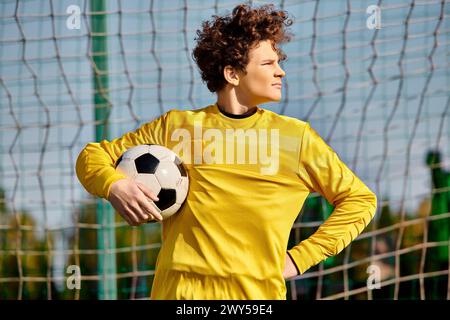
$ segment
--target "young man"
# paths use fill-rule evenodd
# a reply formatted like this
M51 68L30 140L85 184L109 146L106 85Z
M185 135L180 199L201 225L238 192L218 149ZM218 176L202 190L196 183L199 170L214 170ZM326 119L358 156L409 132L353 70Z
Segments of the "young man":
M148 202L159 200L151 191L115 171L114 163L126 149L139 144L159 144L172 149L182 157L190 176L190 190L186 201L178 213L163 221L163 243L158 257L151 299L286 299L285 279L298 275L327 257L337 254L353 240L369 223L376 211L376 196L339 158L335 153L306 122L276 114L257 105L273 101L280 101L282 94L282 79L285 74L278 62L286 57L278 48L278 44L289 40L284 27L292 24L284 11L275 11L272 5L255 8L239 4L230 16L214 17L213 22L204 22L193 55L209 90L217 93L217 102L204 108L190 111L172 110L135 131L111 142L89 143L81 153L77 162L77 174L81 182L90 193L107 199L128 223L135 226L152 219L161 220L161 216ZM289 250L287 246L290 230L310 192L320 192L335 208L331 216L312 236Z

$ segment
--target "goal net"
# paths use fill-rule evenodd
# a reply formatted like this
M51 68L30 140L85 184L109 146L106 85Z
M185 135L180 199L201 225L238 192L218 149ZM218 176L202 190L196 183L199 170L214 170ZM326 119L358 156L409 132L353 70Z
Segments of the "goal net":
M75 159L86 143L103 138L111 139L134 129L171 109L196 109L215 102L215 97L207 90L191 57L196 30L213 15L229 13L240 1L217 0L170 1L4 0L0 4L0 299L139 299L148 297L152 284L156 259L162 241L159 223L131 228L113 212L108 202L90 197L75 176ZM289 299L450 299L449 265L450 201L450 134L449 3L445 1L315 1L297 0L271 2L289 13L294 21L290 31L296 36L282 48L289 58L281 64L287 73L282 102L262 106L278 113L307 121L339 155L342 160L378 195L378 210L371 224L339 255L331 257L287 283ZM334 209L319 193L310 195L293 226L288 245L293 246L311 235ZM253 6L270 2L252 1Z

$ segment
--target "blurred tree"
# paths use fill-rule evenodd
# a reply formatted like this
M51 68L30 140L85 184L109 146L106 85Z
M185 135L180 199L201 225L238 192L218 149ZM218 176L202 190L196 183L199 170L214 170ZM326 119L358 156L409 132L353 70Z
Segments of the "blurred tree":
M127 275L118 279L118 298L123 299L148 298L150 294L157 257L161 243L161 223L154 223L144 224L137 227L132 227L125 223L121 216L116 214L116 224L120 225L116 230L116 243L118 251L117 256L117 268L119 275Z
M51 235L39 238L36 231L36 223L31 214L24 210L11 211L6 204L5 190L0 189L0 274L1 283L0 299L47 299L50 291L54 292L55 288L52 282L48 283L47 275L49 265L51 265L51 258L48 254L48 247L53 245Z
M432 185L433 190L432 195L432 200L431 215L437 215L449 213L450 209L450 172L445 171L442 167L440 151L429 151L427 155L426 162L431 171ZM450 238L450 218L443 218L430 221L428 233L429 235L429 241L448 241ZM433 258L440 263L448 263L448 246L439 246L436 252L437 256Z
M129 299L149 297L153 278L152 271L154 271L161 240L161 225L157 223L146 224L136 227L128 226L119 214L115 214L116 233L115 231L117 252L116 254L118 299ZM69 248L73 249L73 253L69 257L67 264L79 265L83 281L79 292L74 289L65 289L63 296L67 299L98 299L98 280L94 278L98 276L98 261L96 209L96 201L91 197L86 203L74 211L74 231L68 238ZM139 272L146 273L140 277ZM85 279L93 276L94 279Z
M431 177L433 192L432 192L431 215L436 216L450 212L450 172L445 171L442 166L441 155L440 151L430 150L426 156L426 165L431 169ZM427 249L426 264L426 271L429 272L446 270L449 268L448 243L450 236L450 218L445 217L434 220L430 220L428 224L428 242L447 242L447 244L436 247L431 247ZM436 276L426 279L426 294L428 299L445 299L447 291L446 285L448 276Z
M73 253L69 255L67 265L74 265L79 267L82 278L81 285L81 289L69 289L66 285L63 296L67 299L86 299L93 300L98 299L98 279L95 278L98 272L97 263L97 239L96 216L96 203L93 198L89 198L86 203L77 208L73 215L73 224L74 226L72 234L68 235L68 250L72 249Z

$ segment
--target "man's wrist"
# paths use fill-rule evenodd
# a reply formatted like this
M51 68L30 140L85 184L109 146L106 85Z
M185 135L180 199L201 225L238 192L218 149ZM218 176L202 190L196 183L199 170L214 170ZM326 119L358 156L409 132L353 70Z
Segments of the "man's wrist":
M300 275L300 273L299 269L291 255L287 250L286 252L289 258L294 266L295 267L297 275Z

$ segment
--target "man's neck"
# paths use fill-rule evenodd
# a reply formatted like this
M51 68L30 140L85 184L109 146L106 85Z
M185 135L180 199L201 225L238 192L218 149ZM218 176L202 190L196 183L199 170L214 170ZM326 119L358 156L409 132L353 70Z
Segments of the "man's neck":
M239 119L248 117L256 113L257 109L256 107L247 111L247 112L240 114L234 113L230 113L226 111L225 110L223 107L218 104L217 105L221 113L228 117L233 118Z
M225 90L219 93L218 92L217 104L219 108L222 112L226 114L241 115L250 115L256 112L257 108L257 105L243 103L239 101L234 93L229 90Z

